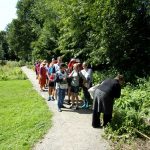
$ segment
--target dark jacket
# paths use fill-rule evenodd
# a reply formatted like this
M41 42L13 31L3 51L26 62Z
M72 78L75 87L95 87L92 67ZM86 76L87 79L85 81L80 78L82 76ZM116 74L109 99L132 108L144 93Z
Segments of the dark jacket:
M106 114L112 114L114 99L115 98L119 98L121 93L121 87L118 80L114 79L107 79L105 80L104 80L100 86L99 86L95 92L94 97L94 101L96 101L98 102L93 105L97 104L98 105L97 110L98 112L102 112ZM95 105L94 107L96 108Z
M113 79L107 78L109 79L104 80L100 86L98 87L100 90L104 92L109 96L113 98L119 98L121 93L121 87L118 80L114 79Z

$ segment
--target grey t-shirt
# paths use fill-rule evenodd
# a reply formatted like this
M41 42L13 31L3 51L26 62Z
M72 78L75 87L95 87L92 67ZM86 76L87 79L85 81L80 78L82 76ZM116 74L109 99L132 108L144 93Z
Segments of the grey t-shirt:
M79 86L79 73L77 71L73 70L70 76L72 78L71 85L74 86Z

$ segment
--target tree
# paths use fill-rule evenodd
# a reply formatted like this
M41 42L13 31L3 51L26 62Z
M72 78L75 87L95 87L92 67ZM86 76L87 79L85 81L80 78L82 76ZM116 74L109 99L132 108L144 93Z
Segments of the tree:
M106 49L107 49L106 54L107 55L109 59L109 63L120 71L131 77L136 75L141 76L146 75L149 71L150 64L149 60L150 54L150 25L150 15L148 11L149 4L147 0L143 1L144 0L130 0L132 1L124 0L122 1L116 0L112 1L109 1L109 5L107 5L107 9L110 10L104 15L107 17L104 23L105 24L104 29L104 34Z
M32 47L33 50L32 55L34 58L40 58L50 60L54 56L52 55L57 55L60 53L55 50L57 47L57 40L59 33L57 26L56 20L57 18L56 12L53 9L53 1L48 1L46 0L41 2L40 0L37 0L35 4L34 8L32 11L32 16L34 16L34 22L32 23L32 27L36 32L36 40L31 43Z
M150 5L149 0L98 0L50 0L19 0L17 6L17 10L18 18L12 21L12 22L8 27L8 42L11 50L21 59L29 60L29 56L35 59L50 59L54 56L63 55L66 60L70 59L72 57L77 57L84 61L88 61L95 66L106 66L117 69L117 71L124 73L130 77L138 75L139 76L145 75L149 72L150 62L149 64L150 48Z
M33 32L32 31L31 22L32 22L30 18L31 18L31 12L33 3L34 5L34 0L19 0L17 4L17 10L18 18L13 20L8 26L7 31L7 36L8 41L11 51L13 51L18 58L21 59L28 61L32 59L31 57L32 51L31 47L31 43L35 37Z
M3 60L8 60L9 58L9 51L8 53L9 49L8 44L6 38L6 32L5 31L1 31L0 34L0 59Z

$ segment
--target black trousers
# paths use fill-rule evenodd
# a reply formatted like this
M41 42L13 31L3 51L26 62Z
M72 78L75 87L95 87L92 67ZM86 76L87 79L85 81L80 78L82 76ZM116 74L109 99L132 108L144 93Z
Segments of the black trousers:
M102 104L98 103L98 101L99 100L95 99L93 112L92 121L92 126L95 128L97 128L101 126L100 117L101 112L98 112L98 107L100 106L97 106ZM112 114L105 114L104 112L103 119L103 126L106 126L108 122L111 122L112 116Z
M84 99L85 102L89 102L90 100L90 93L88 92L88 88L84 86L81 88L83 89Z
M103 117L103 123L104 121L103 126L106 126L107 124L107 123L111 122L112 116L112 114L104 114Z

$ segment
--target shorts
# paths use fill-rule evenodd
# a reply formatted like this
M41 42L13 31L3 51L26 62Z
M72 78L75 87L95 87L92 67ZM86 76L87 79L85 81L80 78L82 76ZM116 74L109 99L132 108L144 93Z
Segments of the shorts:
M49 87L55 87L55 82L53 82L49 81Z
M72 78L67 78L67 82L69 87L71 86Z
M79 86L71 86L71 92L74 93L79 93Z

